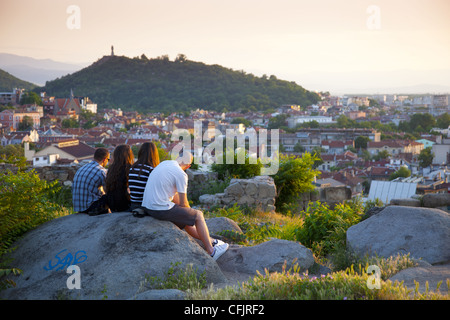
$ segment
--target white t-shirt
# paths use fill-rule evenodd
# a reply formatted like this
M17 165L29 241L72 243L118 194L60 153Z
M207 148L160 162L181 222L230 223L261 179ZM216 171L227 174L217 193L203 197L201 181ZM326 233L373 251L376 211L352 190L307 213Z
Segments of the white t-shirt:
M152 210L169 210L174 206L174 202L171 201L176 192L183 193L187 193L188 177L186 173L182 170L177 161L173 160L167 160L162 162L154 169L150 175L145 188L143 196L142 206Z

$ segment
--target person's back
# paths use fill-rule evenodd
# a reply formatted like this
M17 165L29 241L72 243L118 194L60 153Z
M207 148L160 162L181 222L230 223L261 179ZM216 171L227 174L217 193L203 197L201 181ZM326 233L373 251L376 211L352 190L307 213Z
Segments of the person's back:
M91 162L78 169L74 177L72 186L73 200L74 212L83 212L87 210L92 203L100 198L103 194L100 187L105 185L106 171L100 164L95 161L91 161Z
M162 162L154 169L149 177L144 193L142 204L143 211L154 218L161 220L171 221L180 228L185 230L191 236L202 241L206 250L214 259L218 259L227 250L229 245L219 240L210 238L208 229L202 211L190 208L187 196L188 175L183 171L190 167L192 160L192 156L189 156L190 161L188 162L181 158L174 160L167 160Z
M152 172L154 168L152 166L145 164L137 164L130 169L129 174L129 179L128 184L129 182L130 195L131 205L132 209L140 207L142 204L143 196L148 179L149 176Z
M167 210L172 208L175 204L171 201L176 192L186 193L186 191L188 180L187 174L183 171L175 160L167 160L160 163L151 173L144 191L142 206L152 210Z
M72 196L74 211L83 213L96 214L104 213L108 212L108 209L104 195L105 180L107 172L104 166L109 162L109 153L107 149L103 148L97 148L94 154L94 160L78 169L74 177L72 185Z

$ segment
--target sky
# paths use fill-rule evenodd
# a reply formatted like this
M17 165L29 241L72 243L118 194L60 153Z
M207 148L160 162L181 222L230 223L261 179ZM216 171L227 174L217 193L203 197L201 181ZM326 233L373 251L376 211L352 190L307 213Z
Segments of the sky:
M145 54L149 59L167 54L172 61L179 53L185 54L188 59L248 72L257 75L275 75L280 79L294 81L307 89L340 93L348 91L365 91L373 93L394 88L434 84L435 91L450 89L450 1L444 0L211 0L0 0L0 52L87 65L110 53L113 44L115 54L133 57Z

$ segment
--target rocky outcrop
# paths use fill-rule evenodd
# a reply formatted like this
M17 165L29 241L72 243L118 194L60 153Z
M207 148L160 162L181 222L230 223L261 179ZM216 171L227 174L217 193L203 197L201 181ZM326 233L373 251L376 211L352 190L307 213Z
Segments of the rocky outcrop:
M450 261L450 215L446 212L438 209L401 206L388 206L378 213L363 221L351 227L347 231L347 245L356 253L361 256L367 254L387 257L396 255L400 253L406 254L410 253L411 257L418 259L422 258L431 264L442 263Z
M228 251L217 261L222 271L255 275L259 272L264 273L266 269L270 272L281 272L284 265L289 268L297 264L301 271L305 271L312 267L314 263L314 258L311 250L296 242L278 239L274 239L252 247L236 246L231 246Z
M431 194L426 194L421 197L415 195L415 198L399 199L393 199L390 201L390 205L411 206L415 207L438 208L445 211L449 211L450 205L450 193L429 193Z
M109 299L127 299L137 294L141 282L146 274L153 277L163 278L171 264L179 263L183 266L191 263L198 268L198 273L205 272L208 283L219 283L227 281L217 264L192 238L173 224L148 217L137 219L127 212L93 216L82 214L74 214L52 220L27 233L23 238L14 245L17 249L12 253L13 265L23 271L21 275L13 278L17 287L0 292L0 297L6 299L55 299L62 296L77 299L101 299L106 294ZM80 270L81 289L69 289L66 282L71 275L66 272L70 264L76 264Z
M129 211L95 216L90 216L83 214L74 214L52 220L27 233L23 238L14 244L17 249L10 255L14 267L22 270L21 276L11 276L16 283L16 287L0 291L0 299L101 299L106 296L110 299L183 299L184 294L177 290L142 290L142 283L146 275L162 279L166 277L168 269L176 263L181 267L191 265L199 274L204 273L207 283L223 286L230 282L226 274L255 275L259 270L280 271L285 261L288 267L295 261L304 271L315 263L311 251L295 241L273 240L251 247L232 245L229 250L216 261L209 256L197 241L171 223L157 220L147 216L140 219L133 217ZM212 234L219 234L225 230L242 232L235 222L227 218L213 218L206 221ZM74 288L76 272L78 272L80 288ZM79 271L67 269L72 265L79 267Z
M224 193L219 193L212 195L206 194L199 197L199 202L204 205L231 205L236 203L239 205L254 207L263 211L274 211L275 207L276 187L273 179L268 176L257 176L249 179L231 179L229 186L224 191Z

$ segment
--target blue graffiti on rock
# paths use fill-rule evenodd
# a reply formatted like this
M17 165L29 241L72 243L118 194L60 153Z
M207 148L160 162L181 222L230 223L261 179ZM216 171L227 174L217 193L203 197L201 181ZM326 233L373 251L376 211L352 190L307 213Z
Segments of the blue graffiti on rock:
M44 266L43 268L48 271L53 270L61 270L65 269L69 266L72 265L76 265L85 261L87 258L86 252L82 250L77 251L76 253L72 255L69 251L68 253L66 248L57 253L54 258L57 260L53 262L53 259L49 260L48 265Z

